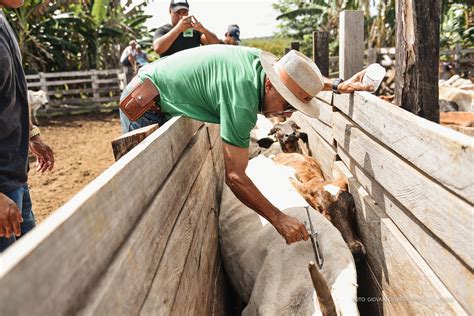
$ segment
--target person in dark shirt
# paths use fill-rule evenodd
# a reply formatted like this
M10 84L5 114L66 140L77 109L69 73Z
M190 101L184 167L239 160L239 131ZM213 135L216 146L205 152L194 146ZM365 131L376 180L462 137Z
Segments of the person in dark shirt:
M221 44L232 45L240 45L240 30L239 26L235 24L232 24L228 26L228 30L225 34L225 38L221 41Z
M216 35L208 30L192 16L188 16L189 10L189 5L187 0L172 0L170 4L169 10L171 18L171 24L166 24L157 29L154 35L153 46L154 51L162 57L171 55L177 52L202 45L214 44L218 44L219 40Z
M17 40L1 9L2 7L13 8L21 7L23 0L0 0L0 132L0 253L14 242L21 235L23 235L35 227L35 220L32 210L31 200L27 183L28 159L28 149L38 158L37 171L43 172L52 169L54 164L54 157L51 148L42 141L39 129L31 124L28 102L27 84L21 62L20 51Z

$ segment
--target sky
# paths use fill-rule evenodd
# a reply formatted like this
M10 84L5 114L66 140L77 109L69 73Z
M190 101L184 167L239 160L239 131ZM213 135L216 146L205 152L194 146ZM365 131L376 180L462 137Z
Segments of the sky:
M277 31L277 24L276 17L279 13L272 8L272 3L277 2L274 0L221 0L217 1L201 0L188 0L190 7L189 15L194 15L206 28L216 34L218 38L223 38L229 24L238 24L241 32L241 39L270 36ZM154 16L145 23L150 28L155 28L170 22L169 8L170 0L151 0L145 9L145 13Z

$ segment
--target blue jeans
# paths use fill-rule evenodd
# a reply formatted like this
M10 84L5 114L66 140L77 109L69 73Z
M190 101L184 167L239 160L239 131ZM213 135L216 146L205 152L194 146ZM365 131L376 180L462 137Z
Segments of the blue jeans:
M21 237L27 233L35 227L35 219L34 215L32 211L32 205L29 191L27 183L23 186L11 191L3 193L15 202L20 210L22 214L23 219L23 223L21 223ZM8 247L16 241L19 237L13 236L9 238L0 237L0 252L4 251Z
M145 112L145 114L134 122L130 121L128 117L120 110L119 110L121 125L122 132L126 133L134 130L140 128L157 123L161 126L168 120L165 114L163 113L158 114L152 111ZM120 100L121 101L135 89L142 81L138 76L135 76L127 86L126 86L121 95Z

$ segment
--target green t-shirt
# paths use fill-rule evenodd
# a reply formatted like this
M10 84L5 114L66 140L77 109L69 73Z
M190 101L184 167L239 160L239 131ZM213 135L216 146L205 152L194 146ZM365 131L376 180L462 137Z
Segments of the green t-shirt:
M256 125L257 114L262 108L264 92L264 72L260 62L261 50L253 48L225 45L209 45L182 51L154 62L143 67L138 75L142 80L149 78L154 82L160 92L160 99L159 104L162 110L172 116L184 116L207 122L220 124L220 133L224 142L237 146L247 148L250 140L250 131Z

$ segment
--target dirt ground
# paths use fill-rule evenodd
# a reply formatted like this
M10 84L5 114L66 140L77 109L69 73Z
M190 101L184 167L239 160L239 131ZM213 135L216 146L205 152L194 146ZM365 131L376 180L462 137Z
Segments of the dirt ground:
M121 134L118 113L83 115L79 116L59 117L45 121L39 121L43 140L52 147L55 155L55 165L53 171L42 174L35 172L35 162L30 162L29 183L34 212L38 223L45 219L51 213L61 206L86 185L114 163L114 159L110 141Z

